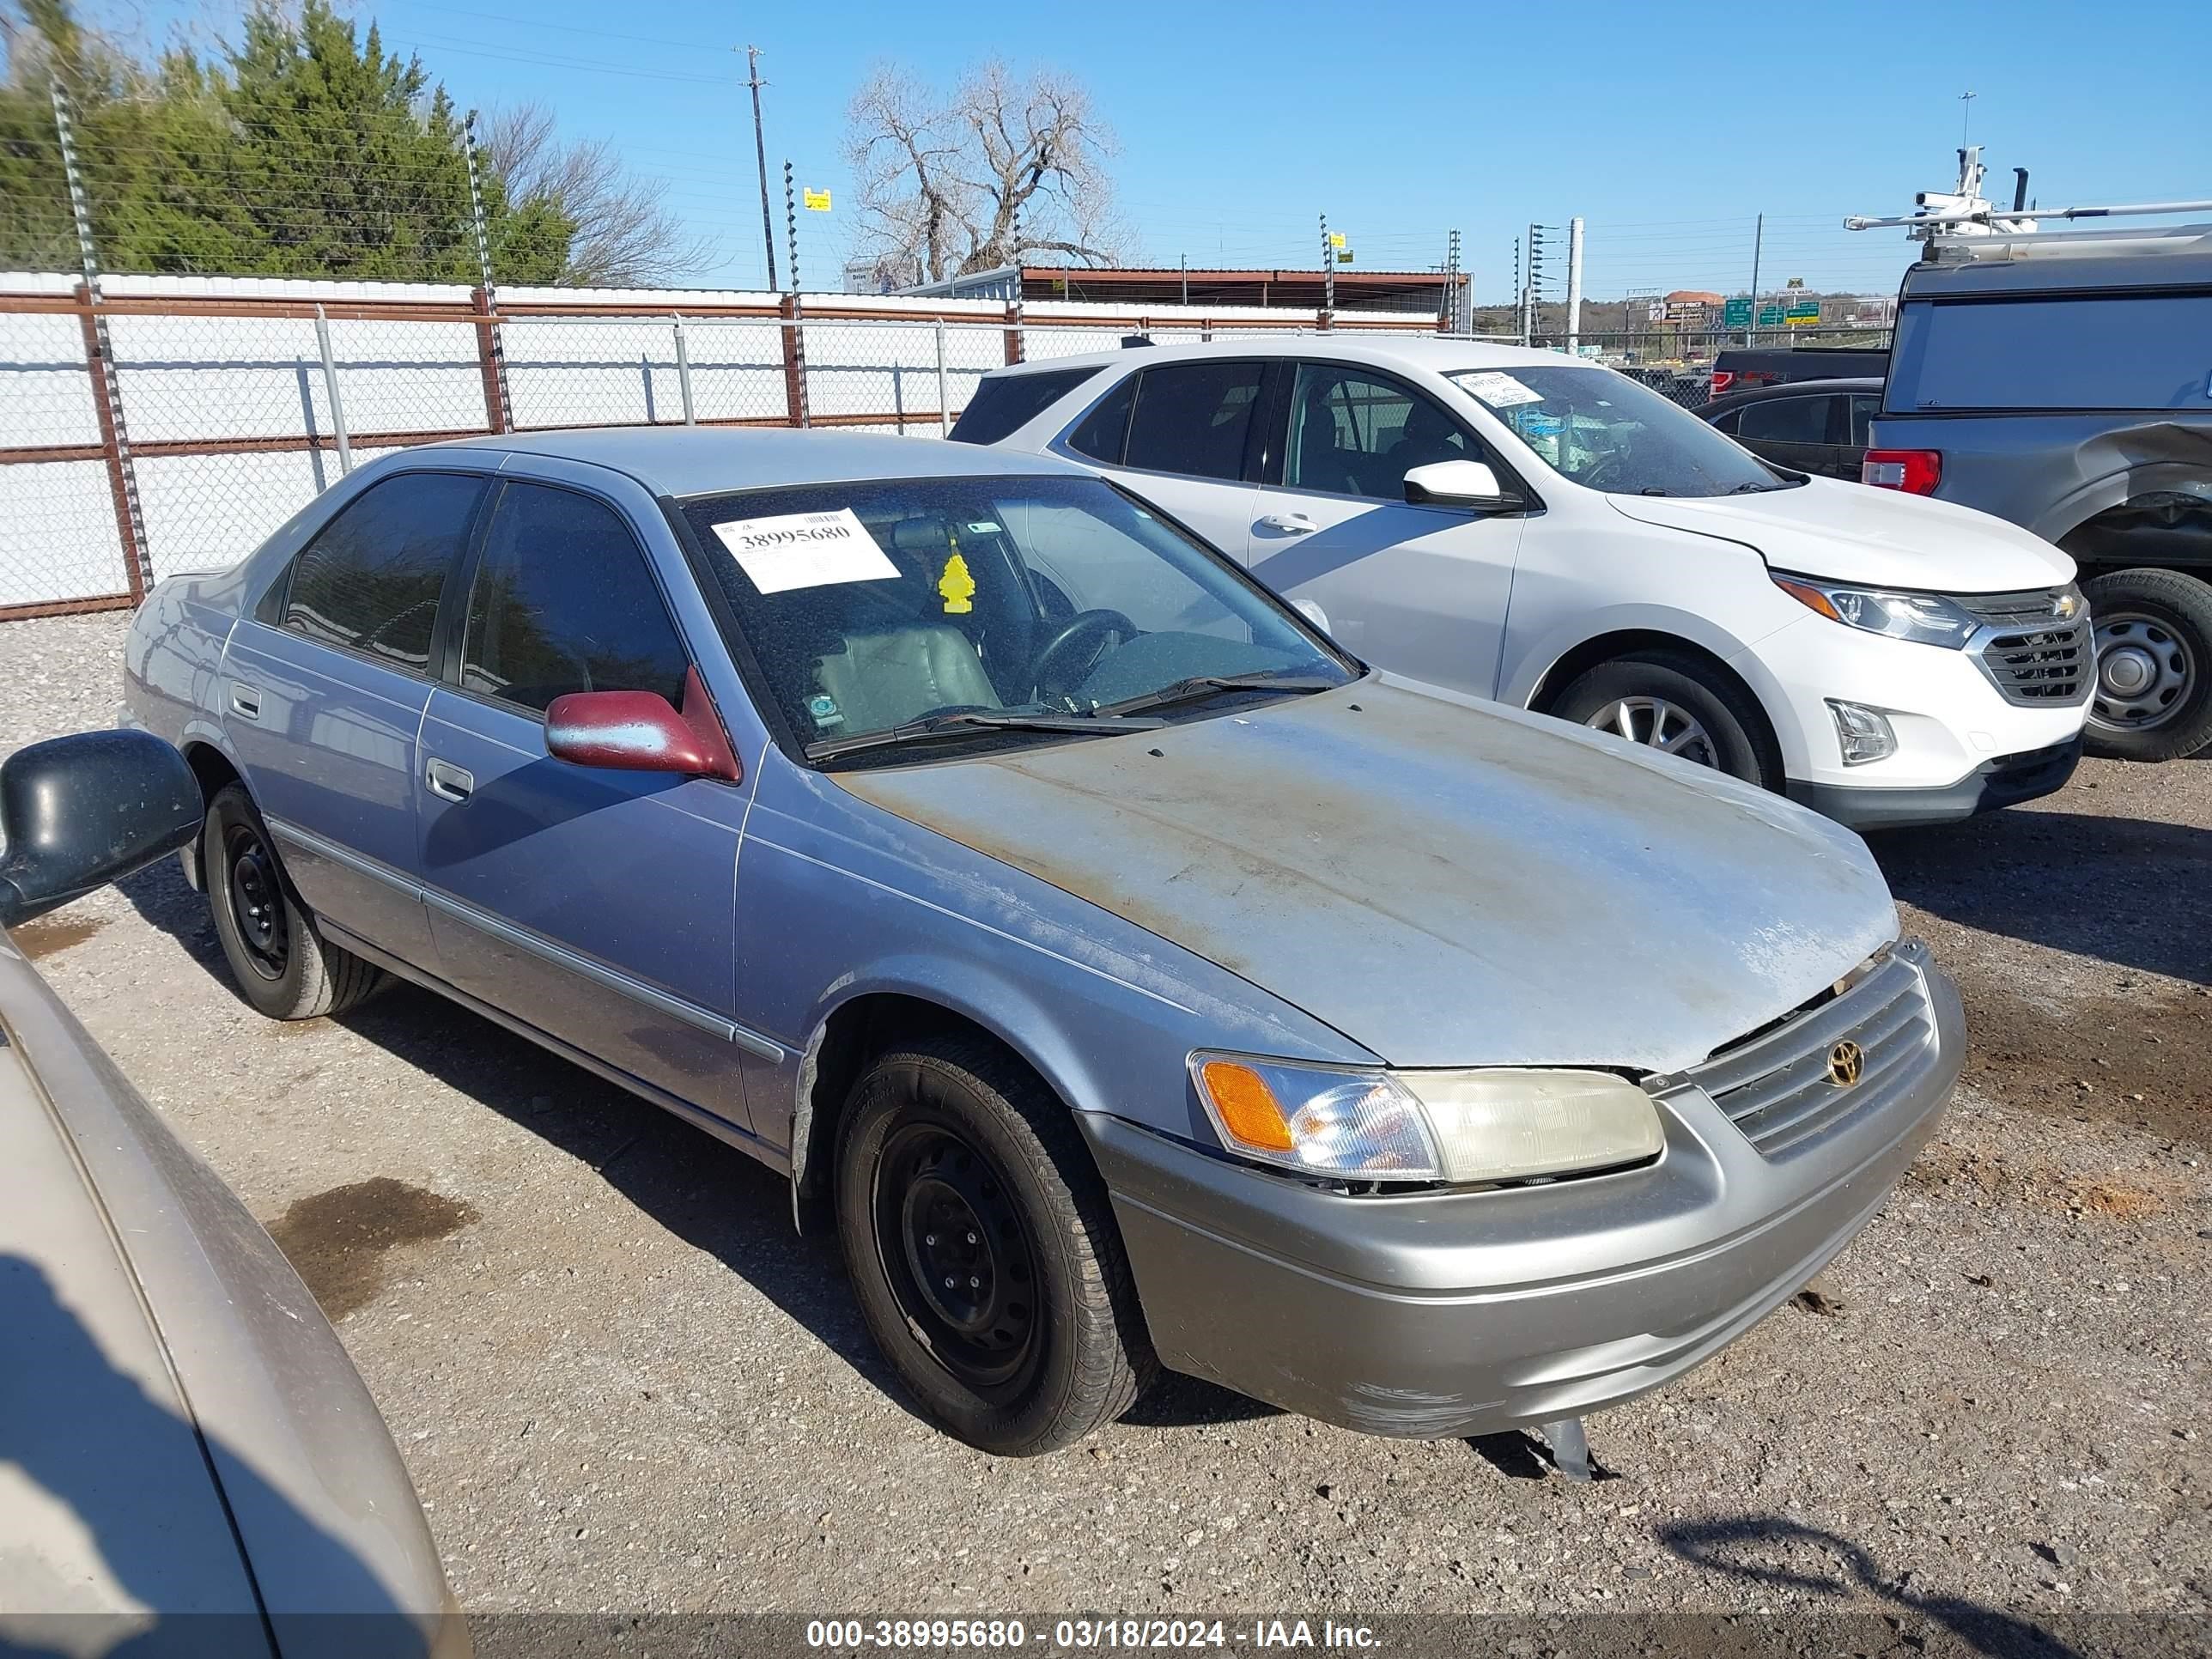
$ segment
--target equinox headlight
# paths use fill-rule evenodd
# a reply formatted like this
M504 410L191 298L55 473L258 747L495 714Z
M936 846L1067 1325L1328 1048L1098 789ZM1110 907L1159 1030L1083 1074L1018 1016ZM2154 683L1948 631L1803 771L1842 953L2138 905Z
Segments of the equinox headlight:
M1188 1067L1198 1094L1227 1148L1241 1155L1310 1174L1370 1181L1496 1182L1608 1167L1646 1159L1660 1152L1663 1139L1656 1105L1642 1089L1609 1073L1512 1067L1416 1071L1336 1067L1203 1052L1192 1054Z
M1978 625L1977 618L1951 600L1940 595L1850 586L1777 573L1771 578L1778 586L1819 614L1851 627L1898 639L1956 648L1963 647Z

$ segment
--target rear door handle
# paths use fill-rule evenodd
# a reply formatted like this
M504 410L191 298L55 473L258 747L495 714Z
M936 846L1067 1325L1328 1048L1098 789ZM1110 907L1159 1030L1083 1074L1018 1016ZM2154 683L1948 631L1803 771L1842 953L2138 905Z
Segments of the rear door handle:
M425 770L426 783L432 793L451 801L465 801L472 793L475 781L471 773L434 757L427 761Z
M1291 534L1311 533L1318 529L1318 525L1311 517L1302 513L1287 513L1265 515L1258 522L1259 527Z
M258 688L234 679L230 684L230 705L234 712L246 719L258 720L261 709L260 693Z

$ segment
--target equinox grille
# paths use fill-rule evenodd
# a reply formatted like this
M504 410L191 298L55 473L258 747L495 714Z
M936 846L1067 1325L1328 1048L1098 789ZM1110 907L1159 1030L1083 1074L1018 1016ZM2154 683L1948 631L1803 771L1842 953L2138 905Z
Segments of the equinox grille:
M1984 635L1971 650L1982 669L2006 701L2017 706L2066 705L2081 701L2089 692L2093 661L2092 629L2086 606L2079 609L2071 621L2059 622L2054 608L2066 589L2052 588L2014 592L1954 596L1954 601L1996 632Z

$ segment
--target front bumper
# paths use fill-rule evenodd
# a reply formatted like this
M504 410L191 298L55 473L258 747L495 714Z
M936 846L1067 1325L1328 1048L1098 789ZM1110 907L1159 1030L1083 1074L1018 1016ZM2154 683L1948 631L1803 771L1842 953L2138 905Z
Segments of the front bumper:
M1838 1099L1822 1108L1827 1127L1770 1157L1761 1152L1691 1074L1656 1091L1667 1139L1658 1161L1638 1169L1539 1187L1390 1197L1352 1197L1224 1160L1102 1114L1081 1118L1111 1196L1155 1347L1164 1363L1287 1409L1359 1431L1419 1438L1468 1436L1577 1415L1631 1399L1688 1371L1796 1291L1866 1225L1932 1130L1963 1060L1963 1018L1954 988L1916 946L1898 951L1919 975L1928 1035L1868 1088L1863 1104ZM1802 1017L1808 1032L1836 1023L1818 1011Z
M1954 804L1944 817L1968 817L1981 793L1978 780L1990 765L2055 749L2079 738L2089 711L2089 678L2074 702L2014 703L2001 694L1975 653L1886 638L1842 627L1809 612L1729 661L1750 685L1772 720L1793 798L1815 805L1826 801L1829 790L1851 792L1836 798L1844 803L1878 792L1922 793L1931 805L1913 822L1936 822L1936 804L1948 795ZM1878 762L1844 765L1828 699L1844 700L1884 712L1897 740L1897 752Z
M2001 757L1978 766L1957 782L1948 786L1899 788L1789 781L1785 787L1790 798L1855 830L1862 831L1949 823L2052 793L2069 782L2082 755L2082 739L2078 736L2048 748Z

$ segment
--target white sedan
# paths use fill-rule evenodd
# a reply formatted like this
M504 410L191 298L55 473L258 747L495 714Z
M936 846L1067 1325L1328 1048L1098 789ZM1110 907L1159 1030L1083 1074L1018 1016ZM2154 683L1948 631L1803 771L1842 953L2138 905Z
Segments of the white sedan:
M2051 793L2072 775L2094 686L2091 632L2069 557L2030 533L1978 512L1797 473L1762 460L1656 392L1614 371L1554 353L1448 339L1310 335L1120 351L1012 366L986 377L952 436L1082 460L1224 550L1381 667L1575 720L1762 784L1862 829L1945 821Z

